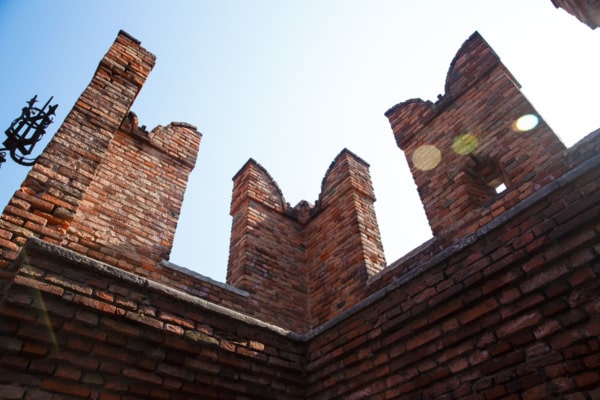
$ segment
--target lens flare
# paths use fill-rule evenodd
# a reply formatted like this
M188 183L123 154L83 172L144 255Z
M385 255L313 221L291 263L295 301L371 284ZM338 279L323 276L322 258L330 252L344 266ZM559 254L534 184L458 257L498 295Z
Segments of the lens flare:
M46 328L51 344L52 342L52 349L57 352L58 348L58 344L54 330L41 292L37 284L38 280L34 280L35 286L30 288L32 291L35 298L34 302L38 305L38 315L43 327L42 329ZM31 265L29 259L27 252L23 250L22 256L24 265Z
M525 114L520 117L515 121L513 125L513 129L518 132L526 132L531 130L535 128L539 123L539 117L534 114Z
M467 134L462 134L456 137L452 145L452 148L454 152L460 155L467 155L471 153L476 149L478 145L478 141L476 136L472 134L466 133Z
M428 171L434 169L440 163L441 159L441 152L436 146L432 145L421 145L413 152L412 159L414 166L418 169L424 171Z

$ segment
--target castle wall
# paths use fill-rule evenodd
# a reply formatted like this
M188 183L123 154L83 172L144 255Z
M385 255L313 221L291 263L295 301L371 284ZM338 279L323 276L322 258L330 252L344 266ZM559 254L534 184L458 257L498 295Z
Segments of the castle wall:
M373 204L375 200L367 163L345 149L332 163L323 180L322 189L314 216L306 226L307 238L306 242L310 288L309 306L312 329L320 325L363 299L362 295L368 278L383 269L385 261Z
M116 132L90 186L84 195L79 208L69 228L63 245L80 253L141 275L157 277L156 264L169 259L188 176L194 166L200 138L194 127L180 123L173 123L166 127L157 127L151 132L138 131L137 125L130 127L128 132L120 129Z
M518 85L494 52L477 32L466 41L453 60L447 76L445 95L435 103L418 99L399 104L387 112L398 145L404 151L426 212L434 236L449 236L451 230L459 237L473 230L471 224L489 220L530 195L538 188L554 179L563 173L560 163L551 163L558 171L539 168L551 158L560 158L564 146L522 94ZM519 127L519 121L523 116L538 120L538 125L528 130ZM495 189L501 182L507 187L505 193L496 193Z
M23 183L2 214L0 229L2 238L0 268L5 269L11 260L15 259L27 237L34 236L58 244L62 242L80 204L106 154L109 145L155 62L155 57L140 46L139 42L121 31L115 42L101 61L91 82L82 94L58 131L40 156Z
M427 259L417 256L404 262L416 266L397 276L343 319L335 320L318 330L308 343L307 383L307 399L387 398L426 398L447 399L498 398L503 397L528 399L597 396L600 379L600 304L597 294L600 288L600 230L600 169L600 130L571 152L572 156L582 162L581 154L593 155L587 161L505 214L504 220L491 224Z
M279 188L264 168L251 159L235 176L232 200L231 213L233 219L227 280L227 284L249 292L251 299L248 309L249 313L260 313L261 318L286 328L304 332L307 328L306 322L308 291L304 231L302 226L290 213Z
M115 399L150 398L173 399L378 399L401 398L476 399L596 398L600 396L600 184L600 129L566 151L542 120L531 130L513 131L513 122L524 113L535 113L506 68L477 33L465 43L453 61L446 81L446 94L435 103L412 99L387 111L398 145L405 151L436 237L386 268L373 207L374 195L366 163L348 150L342 151L327 170L317 204L289 207L271 176L251 159L234 178L232 237L227 286L167 262L188 173L193 169L200 136L189 124L175 123L146 133L128 110L155 59L127 34L121 32L81 97L0 218L0 397L11 399ZM500 181L508 186L501 194L490 189Z
M195 396L204 398L295 399L400 398L492 398L509 396L526 399L597 396L600 379L600 305L598 297L600 266L600 205L597 201L600 188L600 130L569 151L567 158L574 168L494 222L425 261L417 256L404 262L418 264L358 304L303 336L178 290L36 239L30 239L17 263L18 273L0 309L0 392L4 398L87 398L99 395L118 399L146 397L173 399Z
M305 200L292 209L286 202L278 186L262 166L250 159L234 178L231 214L233 218L227 283L249 293L249 312L288 329L304 333L317 326L360 301L368 278L384 268L385 261L373 204L375 200L367 164L348 150L344 150L333 161L323 180L321 193L316 205L311 207Z
M122 270L39 240L30 240L18 262L19 271L0 310L0 397L4 399L131 399L135 398L180 399L198 398L207 399L240 398L273 399L303 399L301 366L302 344L286 331L140 276Z

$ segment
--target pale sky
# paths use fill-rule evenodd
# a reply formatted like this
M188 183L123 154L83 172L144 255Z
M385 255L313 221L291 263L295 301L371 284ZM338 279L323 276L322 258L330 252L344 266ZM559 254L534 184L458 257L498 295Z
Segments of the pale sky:
M157 64L132 108L147 129L177 120L195 125L203 135L197 165L191 176L170 261L220 281L225 281L231 223L229 208L233 177L250 156L263 165L277 182L291 206L303 199L313 202L318 198L321 181L332 159L346 147L369 163L377 200L376 209L388 265L429 238L431 234L402 151L397 148L384 111L409 98L435 99L443 92L446 73L455 53L472 33L478 30L521 84L523 92L568 147L599 126L598 93L600 86L600 29L593 31L562 10L555 9L550 0L390 1L315 0L199 1L34 1L0 0L0 77L0 126L4 131L34 93L43 101L53 95L59 106L55 122L49 129L48 140L92 78L97 65L121 28L142 42L143 46L157 56ZM4 207L29 170L9 161L0 168L0 207Z

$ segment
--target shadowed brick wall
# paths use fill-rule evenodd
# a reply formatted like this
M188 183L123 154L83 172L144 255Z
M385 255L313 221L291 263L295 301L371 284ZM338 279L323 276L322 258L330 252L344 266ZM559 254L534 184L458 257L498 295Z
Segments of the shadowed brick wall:
M232 225L227 283L250 293L256 308L268 310L268 320L273 320L279 325L301 331L306 331L305 317L308 311L308 288L305 245L303 227L285 202L280 189L263 167L253 160L249 160L233 179L234 184L231 208Z
M515 399L540 399L545 398L592 399L600 396L600 279L600 159L597 154L593 157L505 214L502 219L490 224L419 264L408 273L398 275L345 318L322 327L308 343L307 384L307 399L390 399L395 398L468 399L510 398ZM600 150L600 130L579 146L571 153L575 157L582 153L580 146Z
M302 399L302 342L284 330L139 276L38 240L29 240L22 258L18 260L19 272L0 310L0 399L74 399L234 399L238 398L273 399Z

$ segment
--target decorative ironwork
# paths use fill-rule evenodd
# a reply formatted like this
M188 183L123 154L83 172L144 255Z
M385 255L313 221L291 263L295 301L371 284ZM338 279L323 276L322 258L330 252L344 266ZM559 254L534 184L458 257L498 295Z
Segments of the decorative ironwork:
M58 105L49 105L53 98L52 96L43 107L39 108L34 106L37 101L37 94L31 100L27 102L27 106L23 108L20 116L14 120L5 132L7 139L2 143L4 147L0 149L0 167L6 160L6 152L8 152L13 160L20 165L29 166L33 165L38 157L28 158L37 142L39 142L45 133L45 129L52 123L55 112Z

